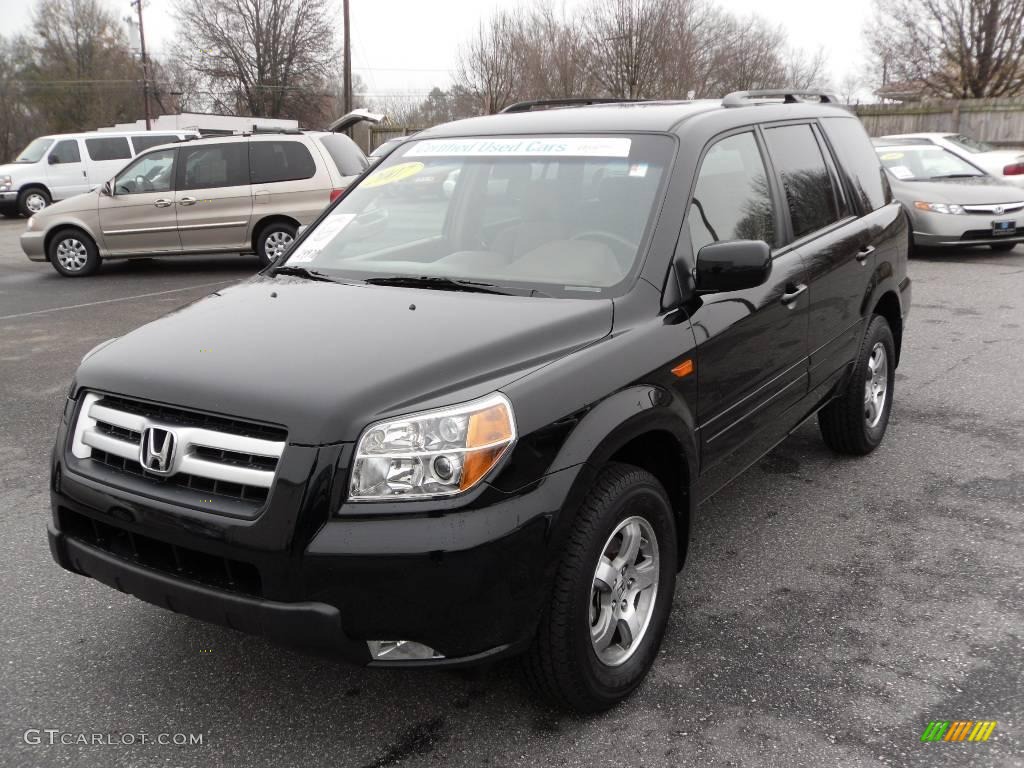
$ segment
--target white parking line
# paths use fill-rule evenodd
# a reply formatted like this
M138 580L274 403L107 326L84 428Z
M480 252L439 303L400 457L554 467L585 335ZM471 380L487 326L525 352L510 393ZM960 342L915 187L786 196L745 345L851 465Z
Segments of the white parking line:
M57 307L15 314L0 316L0 321L60 311L71 310L124 301L128 301L162 295L236 282L238 280L225 280L174 289L125 297L121 297L61 307Z

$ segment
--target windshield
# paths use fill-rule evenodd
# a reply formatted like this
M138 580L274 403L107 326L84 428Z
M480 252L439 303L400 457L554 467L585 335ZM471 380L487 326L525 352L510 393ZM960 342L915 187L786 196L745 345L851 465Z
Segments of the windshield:
M558 296L606 297L623 284L636 268L673 154L674 143L668 136L529 136L420 140L403 144L342 200L285 261L338 278L378 281L387 277L442 278ZM442 283L423 281L425 287Z
M947 150L934 146L879 148L878 153L882 164L892 176L901 181L919 181L949 178L980 177L985 175L982 171Z
M972 153L978 153L994 151L995 147L985 142L981 141L962 135L947 135L943 137L948 141Z
M35 163L39 161L51 145L53 144L54 140L49 138L37 138L28 145L18 156L14 162L17 163Z

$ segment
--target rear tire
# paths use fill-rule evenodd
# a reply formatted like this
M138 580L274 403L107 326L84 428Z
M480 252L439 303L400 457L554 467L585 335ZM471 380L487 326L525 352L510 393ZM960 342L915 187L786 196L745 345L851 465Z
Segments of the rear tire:
M834 452L853 455L867 455L881 443L887 427L894 393L895 348L892 334L886 319L879 315L874 315L869 323L851 375L843 391L818 413L819 428L825 442Z
M267 225L261 230L256 242L256 250L261 266L267 266L279 256L283 255L290 247L296 237L297 227L289 222L273 222Z
M675 519L666 491L651 473L630 465L613 463L603 467L579 511L555 577L552 594L524 663L527 681L536 692L561 708L582 713L603 711L623 700L640 685L657 656L672 605L675 584L677 547Z
M44 189L37 187L31 187L22 190L18 195L17 206L20 213L24 216L29 217L41 211L50 205L52 201L51 197Z
M101 261L96 244L89 236L80 230L72 228L66 228L55 233L46 249L50 263L57 272L66 277L81 277L94 274L98 270Z
M994 251L1001 252L1009 251L1015 248L1017 243L1005 242L1007 243L994 243L990 244L990 248Z

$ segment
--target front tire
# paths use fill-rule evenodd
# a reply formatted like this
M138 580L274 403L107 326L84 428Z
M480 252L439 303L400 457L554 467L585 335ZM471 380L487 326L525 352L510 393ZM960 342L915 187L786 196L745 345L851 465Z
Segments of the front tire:
M895 347L893 337L886 318L875 314L869 323L856 360L854 370L842 392L818 413L819 427L824 441L834 452L853 455L865 455L873 451L882 441L888 424L894 392L895 366Z
M256 250L261 266L266 266L285 253L291 246L296 236L297 226L287 222L272 222L261 230L256 242Z
M93 274L98 270L101 261L96 244L90 237L80 230L68 228L59 231L51 238L47 251L50 263L57 272L66 277L81 277Z
M1009 251L1013 249L1018 243L1006 242L1004 243L994 243L990 244L990 248L994 251L1001 252Z
M49 194L44 189L36 187L30 187L21 191L18 196L17 203L18 210L23 216L28 217L40 212L51 204L52 200Z
M674 594L677 555L675 518L667 495L659 481L647 471L626 464L609 464L603 468L582 504L558 568L551 597L525 661L526 678L533 689L559 707L581 713L596 712L610 708L628 696L642 682L656 658L666 626Z

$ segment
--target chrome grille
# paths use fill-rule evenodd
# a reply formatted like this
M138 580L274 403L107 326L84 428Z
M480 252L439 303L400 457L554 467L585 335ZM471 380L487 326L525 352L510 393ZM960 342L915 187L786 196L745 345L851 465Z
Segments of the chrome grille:
M90 392L85 394L79 410L70 451L75 458L90 460L111 469L136 475L156 484L168 484L192 490L202 494L213 494L253 503L263 503L273 482L278 463L285 447L285 432L281 429L125 399ZM166 471L156 473L142 464L144 436L151 428L173 433L175 447Z
M963 205L964 210L973 214L980 214L999 215L1015 213L1024 210L1024 201L1017 202L998 204Z

